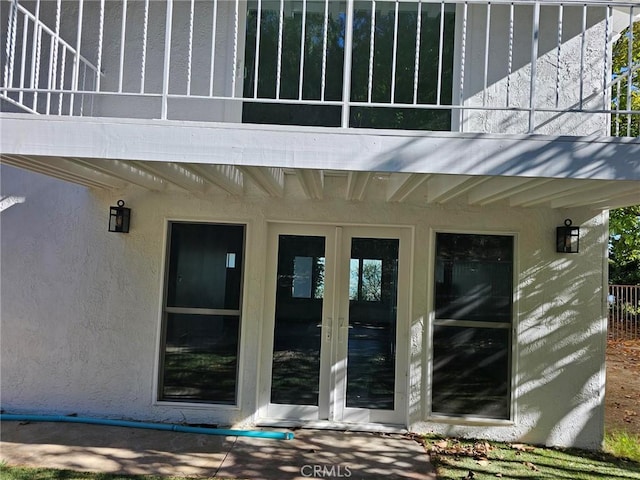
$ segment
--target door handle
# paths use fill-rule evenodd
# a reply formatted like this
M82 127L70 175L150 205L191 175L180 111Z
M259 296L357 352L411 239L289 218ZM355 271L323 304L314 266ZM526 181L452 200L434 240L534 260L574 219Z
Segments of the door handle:
M339 343L344 343L345 339L345 332L346 332L354 326L350 325L349 325L345 322L345 318L341 317L339 319Z

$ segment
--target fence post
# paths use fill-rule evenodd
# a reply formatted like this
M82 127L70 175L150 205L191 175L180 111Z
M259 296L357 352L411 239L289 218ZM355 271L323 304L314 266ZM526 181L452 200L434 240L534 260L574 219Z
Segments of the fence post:
M173 0L166 0L167 7L166 10L165 35L164 55L163 74L162 100L161 115L161 119L167 120L168 100L169 87L170 65L170 59L172 28L172 20L173 12L172 14Z

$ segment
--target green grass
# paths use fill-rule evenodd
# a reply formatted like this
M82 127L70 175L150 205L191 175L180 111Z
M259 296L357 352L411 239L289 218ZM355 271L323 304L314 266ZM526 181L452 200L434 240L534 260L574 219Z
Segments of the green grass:
M425 445L431 456L440 480L458 480L462 479L485 480L500 478L516 480L562 480L593 480L640 479L640 463L604 452L590 452L573 449L541 448L518 444L478 441L463 441L433 437L426 437Z
M63 470L43 468L13 467L8 466L4 463L0 463L0 478L3 480L168 480L165 478L154 476L128 475L122 475L98 473L79 472L68 470Z
M636 462L640 462L640 435L634 435L624 431L616 431L605 434L605 451L617 457L627 458Z
M0 461L0 479L3 480L189 480L188 478L182 477L169 477L150 475L135 475L115 474L101 473L79 472L68 470L64 470L44 468L14 467L7 466L4 461ZM219 479L216 476L216 480L225 480Z

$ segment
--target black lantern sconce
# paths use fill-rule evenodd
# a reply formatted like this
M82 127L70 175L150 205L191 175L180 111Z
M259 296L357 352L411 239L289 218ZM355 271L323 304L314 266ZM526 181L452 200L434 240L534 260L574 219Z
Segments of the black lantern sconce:
M116 206L110 206L109 226L108 231L111 232L128 233L129 231L131 213L131 209L124 207L125 202L123 200L119 200Z
M564 226L557 227L557 253L579 253L579 237L580 227L576 226L572 226L571 218L564 221Z

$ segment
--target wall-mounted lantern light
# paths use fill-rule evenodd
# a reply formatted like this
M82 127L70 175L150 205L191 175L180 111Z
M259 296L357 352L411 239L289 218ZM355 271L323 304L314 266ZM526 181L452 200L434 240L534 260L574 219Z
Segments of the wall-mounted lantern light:
M122 200L117 201L117 206L110 206L109 226L108 231L111 232L128 233L130 224L131 209L124 207L125 202Z
M572 226L571 218L564 221L564 226L557 227L557 252L562 253L579 253L579 237L580 227L576 226Z

